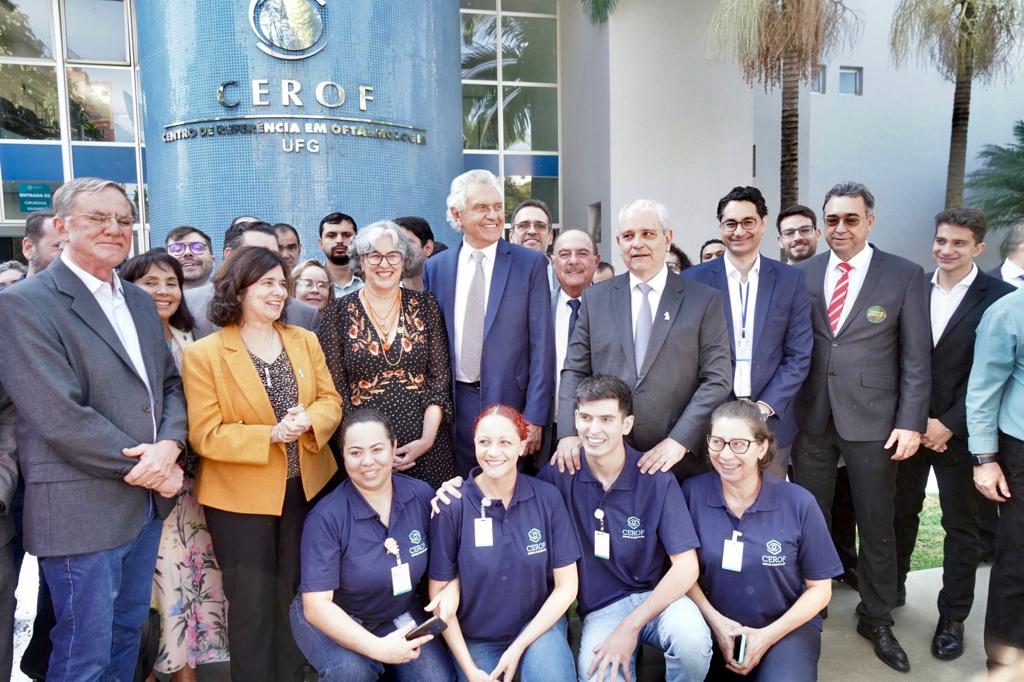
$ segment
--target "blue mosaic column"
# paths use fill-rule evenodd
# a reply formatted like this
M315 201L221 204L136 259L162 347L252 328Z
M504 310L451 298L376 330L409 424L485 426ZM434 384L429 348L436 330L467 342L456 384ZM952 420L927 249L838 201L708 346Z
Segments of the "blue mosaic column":
M299 228L306 258L321 255L316 245L319 219L333 210L351 214L360 225L403 214L427 217L439 238L452 237L445 221L445 200L451 178L462 170L459 13L457 0L186 0L164 2L136 2L146 147L146 174L153 245L161 245L167 232L176 225L192 224L212 235L218 255L224 231L236 215L252 215L269 222L287 222Z

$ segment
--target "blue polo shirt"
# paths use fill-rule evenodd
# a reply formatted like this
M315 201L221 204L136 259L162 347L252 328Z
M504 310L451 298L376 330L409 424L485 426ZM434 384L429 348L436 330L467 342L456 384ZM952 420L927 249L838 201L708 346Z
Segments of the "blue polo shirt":
M462 488L462 498L454 500L431 520L430 579L444 581L460 578L461 598L458 613L460 628L466 637L477 640L497 641L515 637L537 613L554 588L553 570L574 564L580 557L580 547L561 496L553 486L524 475L519 474L508 509L498 500L492 499L486 510L487 517L492 519L493 547L475 547L474 521L480 514L483 495L473 479L481 470L475 467Z
M764 627L781 617L797 600L806 589L804 581L829 579L843 573L843 568L828 531L825 520L813 496L805 489L764 472L761 490L751 506L739 520L728 511L723 496L721 480L715 471L686 480L682 487L693 523L701 543L699 584L712 605L722 614L746 626L757 628ZM722 568L724 541L731 539L734 530L740 531L743 544L742 571L734 572ZM811 621L820 631L822 623L818 615Z
M607 492L589 468L584 456L577 474L561 473L552 465L544 467L537 477L553 484L560 492L568 507L583 549L580 570L579 612L582 617L628 595L653 590L669 568L668 557L700 546L676 478L673 473L641 474L637 466L641 453L627 446L624 468ZM602 526L593 513L598 507L605 513L604 528L610 535L610 560L600 559L594 555L594 532Z
M412 609L416 600L415 589L400 596L393 596L391 570L396 564L396 558L385 551L384 543L387 538L394 538L398 544L401 561L410 565L411 584L415 588L428 568L428 537L430 506L434 491L427 483L395 472L392 476L393 492L389 526L384 525L377 514L350 480L346 480L318 503L305 519L301 545L301 573L300 592L334 591L333 599L346 613L364 623L374 625L387 622Z

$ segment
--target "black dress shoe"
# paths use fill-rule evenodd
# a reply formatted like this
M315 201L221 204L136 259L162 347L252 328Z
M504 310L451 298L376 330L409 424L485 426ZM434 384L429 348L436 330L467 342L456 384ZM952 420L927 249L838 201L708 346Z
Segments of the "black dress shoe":
M910 665L907 655L895 637L890 626L886 625L871 626L862 621L858 621L857 630L859 634L873 643L875 655L888 666L900 672L910 672Z
M953 660L960 657L963 653L964 633L964 623L945 618L940 618L933 638L931 651L936 658L946 661Z

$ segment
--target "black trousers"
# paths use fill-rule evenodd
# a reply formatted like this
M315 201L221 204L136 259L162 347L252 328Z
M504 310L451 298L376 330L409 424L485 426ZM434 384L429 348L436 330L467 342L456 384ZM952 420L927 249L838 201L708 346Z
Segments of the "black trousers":
M1002 433L999 438L999 461L1008 484L1011 497L999 504L999 522L996 538L995 557L991 573L985 627L985 640L1024 649L1024 551L1024 442Z
M894 624L890 612L896 602L896 555L894 543L894 501L897 467L883 447L884 441L848 441L840 437L831 421L825 433L818 436L800 432L794 446L793 459L796 482L810 491L815 497L826 519L830 521L839 458L841 453L848 470L855 518L860 540L858 556L858 584L861 601L857 607L857 615L868 625Z
M979 556L977 494L973 482L973 466L964 443L954 443L955 452L938 453L922 446L914 456L898 464L895 527L898 573L898 590L904 587L919 529L919 517L925 497L929 470L934 469L939 489L939 497L942 515L941 521L945 534L943 553L943 586L939 593L937 603L940 616L963 622L969 614L973 603L976 571Z
M831 536L845 571L857 570L856 526L848 470L846 466L838 467L831 514Z
M229 603L228 614L229 645L231 660L231 677L234 682L290 682L302 680L302 668L306 661L292 638L288 608L297 591L300 575L300 542L303 523L310 506L305 499L300 477L288 480L281 516L245 514L204 507L216 557L223 573L223 586Z

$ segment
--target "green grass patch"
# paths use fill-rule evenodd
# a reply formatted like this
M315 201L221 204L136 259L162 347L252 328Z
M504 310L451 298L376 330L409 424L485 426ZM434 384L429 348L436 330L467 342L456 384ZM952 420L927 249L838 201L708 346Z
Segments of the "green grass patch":
M941 512L938 494L928 494L925 499L922 511L920 515L920 525L916 544L911 561L911 571L941 567L943 562L943 553L944 531L941 525Z

